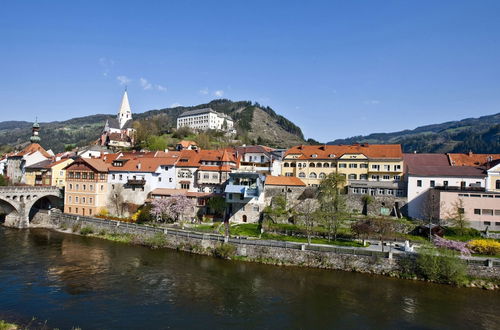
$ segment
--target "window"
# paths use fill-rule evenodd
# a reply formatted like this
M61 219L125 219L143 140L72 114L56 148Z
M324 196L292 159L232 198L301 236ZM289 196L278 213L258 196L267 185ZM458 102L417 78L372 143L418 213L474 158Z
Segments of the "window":
M253 209L254 211L258 212L259 210L259 206L254 206Z
M383 178L385 180L390 180L390 176L388 175L384 175Z
M384 165L384 170L386 171L390 171L390 165Z
M70 178L74 178L74 172L69 172L68 177Z
M190 185L189 183L182 183L181 185L181 189L189 189Z
M417 180L417 187L422 187L422 180Z
M400 170L401 169L401 165L394 165L395 170Z
M358 164L354 163L350 163L349 166L349 168L357 168L358 166Z
M78 208L75 208L75 213L78 213Z
M209 179L209 174L207 173L206 172L203 176L204 179Z
M356 180L357 179L357 175L355 174L349 174L348 179L351 180Z
M379 195L384 195L384 189L380 189L379 187L378 192Z
M500 180L496 180L496 189L500 189Z
M212 179L218 179L218 174L212 174Z
M71 184L69 184L69 190L72 190L73 189L73 185Z
M100 185L100 190L103 191L104 189L104 185Z
M290 172L286 173L285 172L285 176L289 177L293 176L292 173L288 173Z
M89 204L93 205L93 198L89 198Z
M316 154L314 154L313 153L312 158L317 158L318 155Z
M395 192L391 189L388 189L387 191L387 195L393 195L394 193Z
M395 181L400 181L401 180L401 176L397 175L395 175L394 178Z
M161 182L162 180L162 178L160 177L158 177L158 182Z
M495 210L495 214L496 216L500 216L500 210Z
M233 199L233 194L228 194L228 199L231 199L229 200Z
M105 174L103 173L100 174L100 179L103 180L105 179Z
M92 171L90 174L89 172L89 179L94 180L95 179L95 175Z
M491 224L491 222L489 221L484 221L483 224L487 226L490 226Z
M430 187L435 187L435 182L436 181L432 180L430 182Z
M72 196L68 196L68 202L71 203L72 201Z
M315 163L310 163L309 167L315 168L313 167L315 167Z
M71 207L68 208L69 213L71 213Z
M482 209L482 214L484 215L493 216L493 209Z
M339 163L339 168L346 168L347 167L345 163Z
M289 163L285 162L284 165L284 167L289 167L290 166Z
M76 179L80 179L80 172L75 172L75 177Z
M445 187L448 186L448 181L444 181L443 184Z
M79 184L76 184L75 188L77 188L74 190L79 190Z
M85 204L86 203L86 199L84 196L82 199L82 204Z
M367 188L361 188L361 193L363 194L367 194L368 191Z
M305 178L306 176L307 175L303 172L300 172L299 175L300 178Z
M86 184L83 185L83 190L86 191Z
M82 174L82 179L87 179L87 174L88 173L84 172Z
M372 180L378 181L379 180L379 176L377 175L372 175Z
M322 179L324 179L326 176L326 174L322 172L322 173L319 174L319 178Z
M121 173L119 176L119 177L120 182L123 178L123 176Z
M79 197L77 197L79 196L75 197L75 203L78 203L79 201Z
M93 185L91 185L93 184L89 185L89 190L92 191L93 191Z
M318 178L317 177L317 174L315 173L310 173L309 178L314 179Z
M481 215L481 209L474 209L474 215Z
M368 175L366 174L361 174L360 176L360 180L368 180Z
M63 176L63 173L65 172L61 171L60 170L59 176Z
M360 168L366 168L364 169L368 168L368 164L360 164Z
M379 170L380 169L380 165L372 165L372 169L375 170Z
M359 188L353 188L352 191L354 194L359 194Z
M318 163L317 162L316 167L321 168L322 167L322 163Z
M330 167L329 163L324 163L323 166L325 168L329 168Z
M116 176L115 174L112 174L112 180L115 180Z
M92 209L89 209L89 215L92 215Z

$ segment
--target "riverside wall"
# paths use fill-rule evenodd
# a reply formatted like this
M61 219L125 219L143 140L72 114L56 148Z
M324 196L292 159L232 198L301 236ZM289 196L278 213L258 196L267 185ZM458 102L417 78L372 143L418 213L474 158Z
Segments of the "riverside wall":
M159 233L165 236L167 247L183 251L200 254L211 255L225 243L234 246L232 258L277 265L301 266L376 274L400 277L403 271L401 267L402 261L416 257L411 254L374 251L366 250L362 248L325 246L266 240L258 240L239 238L226 238L220 235L197 233L174 229L167 229L96 218L57 213L50 214L52 225L60 227L72 228L76 226L80 228L87 227L93 228L94 232L105 231L109 233L130 234L145 237L153 237ZM469 274L477 278L500 279L500 261L495 259L470 258L466 259Z

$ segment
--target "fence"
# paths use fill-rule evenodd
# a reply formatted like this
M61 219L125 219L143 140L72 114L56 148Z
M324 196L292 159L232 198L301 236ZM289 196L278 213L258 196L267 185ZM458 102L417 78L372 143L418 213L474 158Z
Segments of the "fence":
M243 238L227 238L222 235L209 233L201 233L179 229L161 228L150 226L124 222L113 220L107 220L84 216L78 216L58 213L53 215L56 219L68 222L72 225L84 222L98 226L104 226L108 228L117 228L134 233L148 233L153 234L158 233L162 233L167 236L180 237L191 239L206 240L220 242L226 242L238 245L249 245L267 247L308 251L325 252L348 255L369 257L392 258L392 253L379 251L367 250L362 248L335 246L328 246L311 244L310 245L292 242L287 242L271 240L262 240ZM468 265L479 266L500 267L500 259L490 259L474 257L463 258ZM401 258L405 254L395 254L394 258Z

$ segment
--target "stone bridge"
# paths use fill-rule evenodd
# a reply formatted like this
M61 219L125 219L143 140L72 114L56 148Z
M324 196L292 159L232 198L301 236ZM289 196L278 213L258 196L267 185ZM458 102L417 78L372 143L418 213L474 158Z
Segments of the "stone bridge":
M0 223L4 221L4 225L12 227L23 228L29 227L32 220L37 217L37 213L44 213L43 210L50 210L54 208L62 209L63 202L61 190L59 188L50 186L6 186L0 188Z

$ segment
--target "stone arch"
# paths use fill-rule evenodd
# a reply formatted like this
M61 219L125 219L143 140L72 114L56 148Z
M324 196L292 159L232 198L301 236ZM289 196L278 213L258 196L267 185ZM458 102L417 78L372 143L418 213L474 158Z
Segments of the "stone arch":
M26 209L28 220L31 222L37 215L41 210L48 211L54 208L58 208L62 210L63 202L61 196L57 195L51 193L49 194L44 194L37 196L31 200L26 205Z
M20 217L20 206L8 199L1 197L0 198L0 223L3 223L9 226L15 226Z

